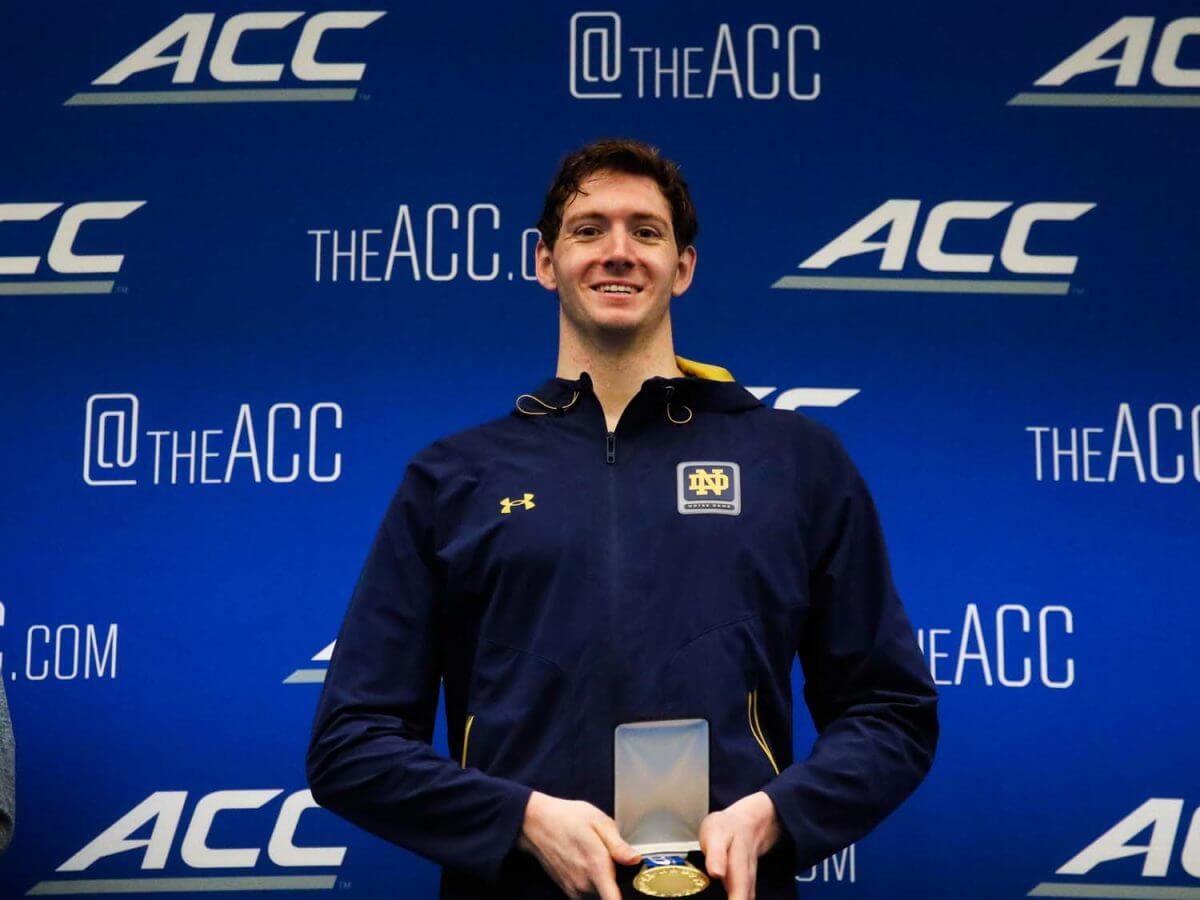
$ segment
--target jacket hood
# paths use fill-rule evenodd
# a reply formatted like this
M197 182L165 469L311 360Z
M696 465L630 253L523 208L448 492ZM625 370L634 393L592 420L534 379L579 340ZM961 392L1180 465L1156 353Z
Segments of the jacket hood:
M719 366L690 360L676 355L675 362L685 377L667 378L655 376L643 382L642 391L661 391L662 399L680 419L676 420L679 425L691 417L680 409L728 412L748 409L763 405L756 397L735 381L731 372ZM588 392L594 393L591 376L584 370L578 379L550 378L534 391L518 396L515 405L517 411L525 415L568 414L576 407L579 397Z

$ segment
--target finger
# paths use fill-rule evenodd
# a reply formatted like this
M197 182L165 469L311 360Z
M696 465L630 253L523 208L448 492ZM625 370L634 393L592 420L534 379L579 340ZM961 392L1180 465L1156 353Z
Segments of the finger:
M572 900L579 900L591 885L586 878L578 877L576 872L570 870L565 866L560 868L547 866L546 870L564 893Z
M622 838L614 822L606 817L595 824L595 830L605 845L611 858L625 865L634 865L641 861L641 854Z
M711 815L703 820L698 831L699 852L706 857L706 866L708 861L710 845L714 843L713 838L714 831L710 823Z
M592 870L592 883L596 892L601 900L621 900L621 895L616 882L613 858L606 852L595 861Z
M601 900L622 900L621 894L616 882L615 876L610 875L609 877L597 880L595 883L595 891Z
M735 834L731 841L728 849L727 864L728 875L725 881L729 900L748 900L748 867L749 861L745 852L744 842Z
M709 875L724 881L727 873L728 846L732 836L719 831L709 833L708 848L705 852L706 869Z

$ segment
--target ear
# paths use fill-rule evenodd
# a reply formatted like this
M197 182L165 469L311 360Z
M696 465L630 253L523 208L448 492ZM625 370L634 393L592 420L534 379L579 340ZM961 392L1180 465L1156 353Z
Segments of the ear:
M548 291L557 291L557 281L553 267L552 251L545 243L543 239L539 238L535 250L535 266L537 281Z
M671 293L676 297L681 296L689 288L694 275L697 258L695 247L690 245L680 253Z

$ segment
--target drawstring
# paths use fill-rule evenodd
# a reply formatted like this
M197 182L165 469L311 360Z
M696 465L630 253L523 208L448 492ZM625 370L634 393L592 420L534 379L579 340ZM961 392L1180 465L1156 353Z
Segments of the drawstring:
M522 394L517 397L515 403L515 408L520 412L526 415L545 415L552 412L563 414L573 406L579 397L579 391L575 391L570 401L561 407L547 404L535 395L531 394ZM521 405L521 400L525 398L529 398L544 407L544 411L532 410L526 410Z
M667 385L665 396L666 402L666 414L668 419L674 424L681 425L691 421L693 414L691 409L684 404L680 404L687 413L687 419L677 419L672 416L671 411L671 399L676 388L672 385Z
M564 414L568 410L577 402L580 392L574 391L571 400L562 406L556 406L546 403L535 395L526 393L520 395L516 398L515 407L521 413L527 415L546 415L550 413ZM686 413L687 417L682 419L676 419L671 410L672 398L676 387L668 385L665 392L666 406L665 410L668 420L677 425L687 424L693 417L693 410L685 404L678 403ZM543 410L533 410L522 408L521 401L527 398L542 406Z

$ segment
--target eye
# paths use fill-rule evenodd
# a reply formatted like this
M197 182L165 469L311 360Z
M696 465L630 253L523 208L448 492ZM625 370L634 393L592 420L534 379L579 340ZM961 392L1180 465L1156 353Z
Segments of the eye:
M635 231L635 235L642 238L651 239L656 239L661 236L657 229L650 226L641 226Z
M588 225L582 225L575 229L574 234L581 237L593 237L599 235L600 231L595 225L586 224Z

